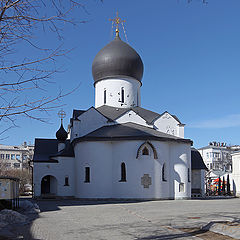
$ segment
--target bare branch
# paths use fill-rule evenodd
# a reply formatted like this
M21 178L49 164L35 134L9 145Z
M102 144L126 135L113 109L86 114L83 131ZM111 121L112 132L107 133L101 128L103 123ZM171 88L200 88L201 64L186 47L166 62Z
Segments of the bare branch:
M61 91L54 96L48 96L47 87L54 75L61 72L59 67L57 67L57 59L64 56L69 53L72 49L63 49L63 38L64 28L68 26L86 22L86 19L72 19L73 13L82 9L83 14L89 14L82 0L0 0L0 101L0 120L3 127L3 123L7 126L0 134L1 135L5 133L13 127L16 127L15 120L21 115L32 119L45 122L45 120L42 114L47 114L52 109L62 106L60 100L76 90L76 88L69 92L65 93ZM46 37L55 35L56 47L49 46L47 41L40 42L39 40L43 33ZM19 53L24 49L24 55ZM81 17L78 11L76 16ZM37 94L33 97L33 92ZM32 94L28 94L30 90Z

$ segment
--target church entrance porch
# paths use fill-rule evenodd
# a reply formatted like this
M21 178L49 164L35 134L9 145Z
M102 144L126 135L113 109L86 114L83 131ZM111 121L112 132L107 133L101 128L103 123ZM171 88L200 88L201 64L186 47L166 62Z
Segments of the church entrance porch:
M41 181L41 196L56 196L57 194L57 180L54 176L48 175L44 177L43 177Z

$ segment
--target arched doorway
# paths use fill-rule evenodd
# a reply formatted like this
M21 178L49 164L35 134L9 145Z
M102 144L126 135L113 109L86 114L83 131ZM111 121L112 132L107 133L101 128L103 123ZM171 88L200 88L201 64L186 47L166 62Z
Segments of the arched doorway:
M57 193L57 180L54 176L48 175L46 176L44 176L41 181L41 194L47 194L56 195Z

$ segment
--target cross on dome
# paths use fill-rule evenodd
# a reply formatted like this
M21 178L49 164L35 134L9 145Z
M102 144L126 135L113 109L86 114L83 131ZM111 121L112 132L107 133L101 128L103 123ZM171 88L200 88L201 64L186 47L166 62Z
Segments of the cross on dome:
M67 117L66 116L66 114L64 110L62 108L58 113L58 115L61 120L61 124L62 124L63 118Z
M116 36L117 37L119 37L119 24L127 21L121 19L118 15L118 10L116 13L116 17L113 19L109 19L109 21L111 21L115 24L116 30L115 28Z

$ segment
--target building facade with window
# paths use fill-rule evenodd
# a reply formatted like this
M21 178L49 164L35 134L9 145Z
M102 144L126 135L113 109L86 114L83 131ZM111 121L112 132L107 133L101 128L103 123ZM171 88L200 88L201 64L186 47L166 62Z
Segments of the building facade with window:
M176 116L166 112L159 114L141 107L141 97L140 90L142 85L143 65L141 58L133 48L120 39L118 31L116 31L116 37L97 54L92 65L92 69L95 91L95 106L85 110L73 110L73 115L70 121L68 134L64 129L62 124L56 134L56 139L35 139L34 168L34 193L36 197L45 195L68 196L83 198L104 199L108 198L123 199L182 199L191 197L191 149L192 141L184 138L184 126Z
M34 146L30 144L28 145L25 141L22 145L16 146L4 145L0 145L0 165L2 170L19 169L23 170L24 169L28 169L29 167L29 163L33 158L34 150Z
M239 197L240 195L240 151L235 151L232 155L232 169L233 167L232 176L232 186L233 194Z
M240 146L227 146L226 143L214 142L210 142L209 145L198 149L203 159L205 164L209 170L214 171L232 172L232 158L231 154L236 151L240 149Z

